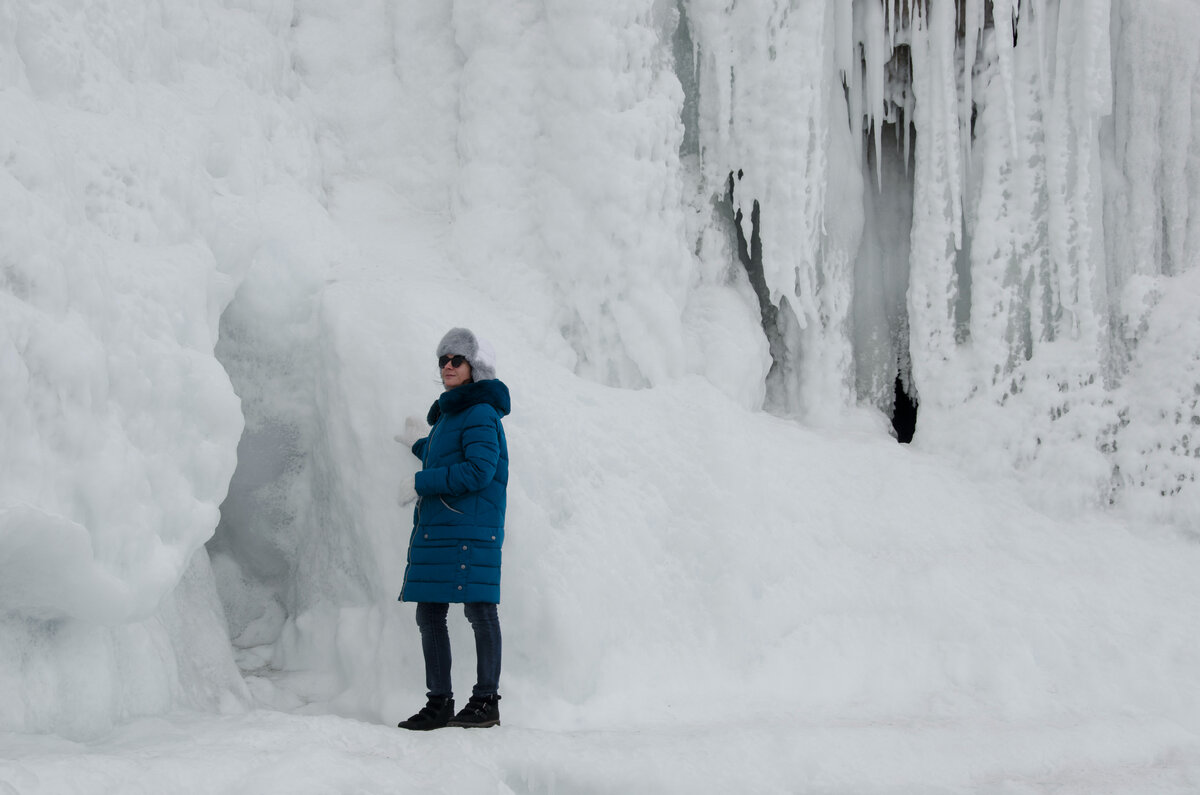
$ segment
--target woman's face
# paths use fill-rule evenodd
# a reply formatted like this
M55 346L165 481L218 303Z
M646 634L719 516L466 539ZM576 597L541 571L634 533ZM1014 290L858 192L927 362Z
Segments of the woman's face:
M471 381L471 367L469 363L460 357L453 357L447 361L441 368L441 377L443 385L447 390L455 388ZM455 366L455 361L461 361L461 365Z

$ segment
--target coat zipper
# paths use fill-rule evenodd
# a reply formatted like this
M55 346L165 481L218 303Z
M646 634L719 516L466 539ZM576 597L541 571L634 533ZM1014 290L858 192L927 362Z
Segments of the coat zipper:
M432 446L434 438L440 424L440 419L433 424L422 458L422 469L426 469L428 462L428 456ZM418 494L417 505L417 522L415 526L419 526L420 514L420 507L424 496Z
M425 449L425 454L422 461L423 468L427 466L427 458L433 444L434 437L440 424L440 419L434 425L431 431L428 442ZM464 514L464 512L456 509L451 506L445 501L444 497L439 496L439 499L444 506L453 512L460 514ZM419 513L422 496L418 495L418 502L417 506L418 514L418 524L419 522Z
M409 547L409 559L406 563L411 564L411 550L420 526L421 505L423 500L423 496L418 494L415 510L416 510L416 519L412 530L410 534ZM428 454L438 427L439 422L435 422L431 430L430 434L422 459L422 466L423 470L427 466ZM407 578L409 571L409 566L406 564L405 575L402 584L401 595L402 597L407 585Z

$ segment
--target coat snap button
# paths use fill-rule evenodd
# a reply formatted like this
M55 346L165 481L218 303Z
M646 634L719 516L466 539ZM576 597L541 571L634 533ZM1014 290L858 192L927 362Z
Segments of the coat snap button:
M424 538L427 539L429 538L429 534L427 532L425 535L424 533Z
M465 551L468 550L468 546L466 545L465 544L462 548L464 552Z
M466 566L467 565L463 564L461 566L460 564L460 569L466 570Z
M457 585L457 590L461 591L462 589L463 591L463 586L459 585L458 587Z

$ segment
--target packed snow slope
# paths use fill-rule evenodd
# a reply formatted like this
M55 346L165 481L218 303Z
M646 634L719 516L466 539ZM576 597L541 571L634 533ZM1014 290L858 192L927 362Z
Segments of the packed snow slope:
M0 286L0 788L18 792L423 790L575 791L732 789L835 791L1189 791L1200 782L1200 643L1188 629L1200 607L1200 445L1200 18L1185 0L1021 3L974 0L909 8L907 3L513 0L48 4L0 0ZM438 396L434 345L450 326L467 325L494 342L515 409L506 423L512 462L502 613L506 638L503 733L418 739L388 729L423 701L422 666L411 606L396 603L412 514L394 495L418 462L391 437ZM898 386L921 403L914 444L896 445L888 421ZM453 628L457 692L468 693L473 666L469 631L461 620Z

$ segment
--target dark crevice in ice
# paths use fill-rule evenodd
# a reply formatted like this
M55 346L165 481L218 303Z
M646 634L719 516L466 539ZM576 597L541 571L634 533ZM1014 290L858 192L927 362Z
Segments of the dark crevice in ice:
M784 313L773 303L765 275L763 264L759 201L753 200L750 217L750 238L746 237L743 225L744 213L735 200L735 184L743 176L740 170L729 174L724 200L718 203L718 210L731 220L735 236L738 261L745 272L758 301L762 328L767 339L772 363L766 379L768 411L785 411L787 407L786 390L783 382L789 356L784 325L787 318L786 298L783 305Z
M683 0L678 0L676 8L677 22L672 37L672 49L676 74L684 94L684 99L681 110L681 119L683 127L683 135L680 142L679 153L681 157L698 156L700 151L699 138L699 86L696 67L698 53L693 40L689 22Z
M902 377L897 376L895 383L895 397L891 421L898 442L906 444L911 442L915 433L917 417L917 401L909 395L904 385Z

